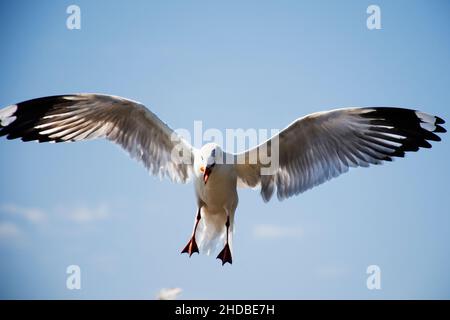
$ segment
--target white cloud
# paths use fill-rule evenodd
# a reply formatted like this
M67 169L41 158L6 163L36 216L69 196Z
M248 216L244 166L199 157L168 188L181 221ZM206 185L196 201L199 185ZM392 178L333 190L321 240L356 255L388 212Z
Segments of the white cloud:
M303 235L303 230L299 227L283 226L279 226L271 224L262 224L256 225L253 229L253 233L254 237L259 238L272 238L270 239L279 238L297 238Z
M16 239L20 237L21 233L17 226L15 224L8 222L1 222L0 225L0 240L9 240Z
M109 217L110 215L108 208L104 204L95 208L89 208L85 207L77 208L73 210L69 210L67 214L68 219L78 223L87 223L100 220L103 220Z
M32 223L37 224L45 220L46 216L44 212L40 210L35 208L23 207L12 204L6 204L0 206L0 211L11 215L15 215L27 221Z
M160 300L175 300L182 291L182 289L180 288L164 288L162 289L161 289L157 296L157 299Z
M87 223L107 219L110 215L108 207L104 205L99 205L101 206L91 208L89 207L81 207L69 208L65 207L52 210L57 216L61 216L71 221L79 223ZM4 204L0 206L0 213L7 215L11 218L15 217L36 225L41 223L49 219L49 216L41 209L29 207L25 207L13 204Z

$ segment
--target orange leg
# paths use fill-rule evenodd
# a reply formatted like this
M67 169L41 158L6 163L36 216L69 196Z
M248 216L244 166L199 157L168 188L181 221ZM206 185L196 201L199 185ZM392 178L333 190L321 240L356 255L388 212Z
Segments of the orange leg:
M201 213L200 215L201 209L201 207L199 207L197 215L193 233L191 238L188 243L182 251L181 253L188 253L190 257L194 253L199 253L198 247L195 239L196 229L197 231L198 224L201 218Z
M222 250L217 257L217 259L221 259L222 261L222 265L223 265L228 262L228 263L232 264L232 258L231 251L229 245L229 235L230 219L228 214L227 216L227 220L225 225L226 227L226 242L225 246Z

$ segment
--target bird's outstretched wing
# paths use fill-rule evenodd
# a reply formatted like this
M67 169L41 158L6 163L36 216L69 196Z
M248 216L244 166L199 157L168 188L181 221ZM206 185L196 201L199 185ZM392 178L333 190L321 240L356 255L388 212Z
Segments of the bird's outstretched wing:
M305 191L345 172L351 167L361 166L366 167L372 164L379 164L383 161L392 161L392 157L404 157L406 151L416 151L420 148L431 148L429 141L441 141L435 133L447 132L441 125L445 122L440 118L413 110L398 108L374 107L376 108L348 108L316 113L306 116L295 121L276 136L256 147L237 155L238 163L236 167L240 184L249 187L261 186L261 195L265 201L269 201L276 188L278 198L281 200ZM264 150L264 156L277 139L273 138L278 138L278 167L269 173L261 176L261 168L268 166L262 164L260 153Z
M192 147L182 139L153 113L140 103L114 96L95 94L69 94L39 98L19 103L0 110L0 136L5 136L9 139L21 138L23 141L56 142L77 141L98 138L105 138L118 144L126 150L132 157L141 161L152 174L170 177L172 181L183 182L187 181L190 176L193 153ZM173 158L174 147L179 149L174 153L181 156ZM191 161L180 161L182 155L183 159L189 158Z

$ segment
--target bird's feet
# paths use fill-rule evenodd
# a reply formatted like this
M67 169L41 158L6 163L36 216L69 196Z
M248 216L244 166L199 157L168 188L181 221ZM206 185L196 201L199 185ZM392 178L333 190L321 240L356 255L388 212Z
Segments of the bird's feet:
M223 265L228 262L228 263L232 264L232 257L230 248L228 243L227 242L225 246L222 250L217 257L217 259L221 259Z
M199 253L199 250L194 236L193 236L185 247L182 251L181 253L188 253L190 257L194 253Z

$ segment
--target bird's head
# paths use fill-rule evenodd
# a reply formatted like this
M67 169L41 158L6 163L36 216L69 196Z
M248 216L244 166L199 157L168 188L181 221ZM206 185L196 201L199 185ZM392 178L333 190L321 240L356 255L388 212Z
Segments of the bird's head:
M212 143L205 144L200 150L199 163L198 171L199 169L199 175L202 175L204 183L206 184L208 180L212 173L213 169L218 163L222 163L221 161L223 156L223 152L219 145Z

